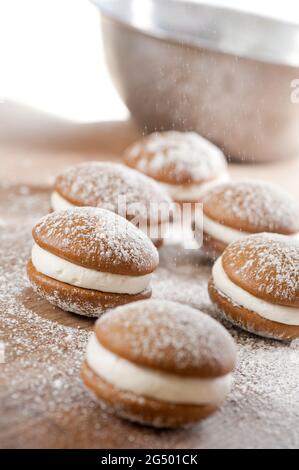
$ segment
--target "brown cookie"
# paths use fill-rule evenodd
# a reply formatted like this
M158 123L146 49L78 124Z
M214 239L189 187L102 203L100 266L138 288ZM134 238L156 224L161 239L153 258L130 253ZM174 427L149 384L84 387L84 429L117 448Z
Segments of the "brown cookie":
M292 307L299 307L299 241L289 239L289 237L263 234L259 235L250 236L243 240L238 241L228 247L223 254L222 259L222 264L225 271L231 281L254 296L272 303Z
M154 133L143 138L129 147L125 152L124 157L124 161L129 167L134 168L144 173L162 183L166 184L171 196L174 194L174 199L178 201L185 201L196 200L198 197L190 197L196 188L203 184L212 182L227 173L227 166L225 158L220 149L210 142L193 132L185 132L167 131L169 132ZM192 188L189 198L187 191Z
M149 287L150 275L157 266L159 258L156 248L145 234L125 219L107 210L96 208L76 208L52 213L42 219L33 229L33 236L36 243L32 250L32 260L29 261L27 270L29 279L32 285L37 292L52 303L68 311L90 316L96 316L106 310L122 304L150 297L152 291Z
M110 162L103 162L91 161L70 167L63 171L56 179L51 201L52 210L62 210L70 205L79 206L100 207L111 211L123 216L138 226L144 227L151 223L158 225L169 220L169 211L171 200L166 191L161 188L153 179L121 164Z
M210 243L213 238L216 250L220 255L223 251L223 248L227 246L232 242L247 235L257 233L267 232L288 235L293 235L299 233L299 206L295 199L279 187L266 182L254 180L245 180L228 182L217 186L206 192L202 199L204 216L203 225L203 230L208 237L206 246L210 248Z
M226 248L221 258L217 260L213 268L212 281L209 289L212 300L217 304L227 317L245 329L260 335L280 339L292 339L299 336L299 241L288 236L269 234L258 234L249 236L232 244Z
M106 405L108 410L134 421L161 427L173 427L190 424L212 413L224 399L229 390L215 398L215 389L209 389L208 396L201 403L198 397L198 389L194 390L190 382L200 389L207 387L223 387L224 382L230 379L231 373L235 367L236 355L234 343L230 335L220 324L210 317L188 306L168 301L154 300L146 300L117 308L108 315L103 317L96 323L95 334L88 345L86 362L82 370L83 381L90 390Z

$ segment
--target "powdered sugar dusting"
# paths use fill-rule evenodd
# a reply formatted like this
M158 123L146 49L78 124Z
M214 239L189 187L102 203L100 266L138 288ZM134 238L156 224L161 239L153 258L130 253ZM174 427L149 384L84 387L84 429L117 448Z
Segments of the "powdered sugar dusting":
M229 221L233 220L235 228L242 228L245 222L246 230L253 233L263 231L282 233L294 233L299 231L299 206L296 200L289 195L286 191L277 186L267 182L255 180L245 180L243 181L234 181L222 184L210 190L205 196L203 200L204 206L208 212L209 217L216 220L220 219L225 225L230 225Z
M223 261L224 265L234 279L239 281L246 290L246 285L250 282L254 284L261 295L267 295L274 301L276 300L281 303L292 304L298 303L299 295L299 240L285 236L270 234L262 234L258 235L253 235L234 243L227 248L223 255Z
M134 144L126 151L125 160L129 165L135 166L138 170L151 176L159 180L167 182L168 178L174 184L191 184L215 178L222 172L226 170L226 162L223 153L213 144L194 132L187 132L185 133L173 131L154 133L144 138L140 141Z
M298 398L299 342L294 342L290 345L257 337L233 327L228 322L224 322L225 326L236 339L238 351L238 364L234 376L234 385L231 393L219 412L193 428L174 431L158 431L145 427L136 426L107 414L89 397L80 380L79 371L85 355L86 344L93 326L93 321L60 311L36 296L29 287L25 271L25 264L30 254L32 244L31 227L48 210L49 192L26 190L26 195L12 188L0 187L0 217L3 223L0 228L0 277L1 281L0 300L0 340L5 342L5 364L0 364L0 448L33 447L84 448L299 448L298 423L299 419ZM194 252L187 253L180 245L161 249L161 266L153 276L153 294L156 299L170 299L191 305L208 313L218 319L219 315L209 300L207 293L207 281L210 275L211 268L199 254Z
M43 218L36 226L34 230L35 241L59 256L61 249L64 258L84 266L109 272L132 275L145 274L154 270L158 263L158 252L146 235L125 219L107 210L96 208L77 208L52 213Z
M125 206L124 215L130 220L135 217L139 217L142 220L147 220L151 203L161 203L170 204L170 199L166 192L155 181L139 172L120 164L109 162L101 162L91 161L67 168L56 180L55 189L60 195L76 205L99 207L116 212L118 211L121 197L125 198Z
M102 314L108 309L110 308L110 305L94 305L90 302L84 301L81 299L74 299L74 295L68 295L67 291L65 291L64 297L55 290L50 293L49 292L45 293L45 291L35 284L31 283L32 289L42 298L44 298L53 305L59 307L67 312L71 312L75 313L89 317L93 317L98 318Z

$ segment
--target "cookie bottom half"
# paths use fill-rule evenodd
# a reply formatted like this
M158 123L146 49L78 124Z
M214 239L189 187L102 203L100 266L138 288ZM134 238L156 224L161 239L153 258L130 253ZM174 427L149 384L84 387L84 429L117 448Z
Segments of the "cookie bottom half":
M243 307L235 304L215 287L212 278L209 282L209 294L211 299L217 306L223 314L225 318L232 322L235 326L260 336L285 341L289 341L299 337L299 326L288 325L272 321L262 317L258 314Z
M151 297L151 288L147 289L137 294L123 294L109 293L88 289L78 287L58 281L43 274L37 271L30 259L27 265L27 274L32 287L36 293L54 305L66 311L90 317L98 317L106 311L121 305L136 301L146 299Z
M110 384L104 380L93 371L85 361L81 370L81 377L86 387L99 402L100 406L106 411L116 415L122 418L142 424L160 428L176 428L190 425L207 417L217 410L217 405L190 405L170 403L143 396L139 396L131 392L121 390Z

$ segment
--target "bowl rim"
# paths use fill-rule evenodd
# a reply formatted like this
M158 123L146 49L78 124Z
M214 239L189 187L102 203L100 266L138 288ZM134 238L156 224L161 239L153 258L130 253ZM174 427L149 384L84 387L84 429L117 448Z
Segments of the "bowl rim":
M143 3L132 0L89 0L97 6L103 15L144 34L160 40L175 42L181 45L191 46L202 49L206 49L248 59L284 66L299 67L299 24L283 21L260 15L241 11L228 7L222 7L200 3L195 3L188 0L147 0ZM148 8L148 15L141 17L141 4L144 16L144 8Z

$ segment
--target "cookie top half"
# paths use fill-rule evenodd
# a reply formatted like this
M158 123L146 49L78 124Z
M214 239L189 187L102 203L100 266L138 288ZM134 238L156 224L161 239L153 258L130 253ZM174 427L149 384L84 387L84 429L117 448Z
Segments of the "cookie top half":
M264 181L248 180L242 181L233 181L222 184L208 191L203 198L203 206L204 214L211 219L228 227L239 230L251 233L270 232L284 234L293 234L299 232L299 205L295 199L284 190L277 186Z
M233 243L226 248L222 256L222 265L225 272L232 282L256 297L262 299L270 303L299 308L299 239L281 235L269 234L265 234L252 235Z
M140 230L124 218L104 209L94 208L76 208L51 213L40 220L33 229L33 237L37 245L55 255L78 265L88 268L115 274L138 276L150 273L157 267L159 259L158 252L149 238Z
M165 190L162 188L152 179L135 170L118 163L90 161L77 165L68 168L58 175L55 182L54 190L67 201L76 206L85 206L98 207L116 212L123 209L120 205L125 204L124 216L130 221L137 216L143 220L147 220L150 214L150 206L154 207L152 203L169 205L171 201Z
M135 168L142 172L163 183L184 185L197 184L214 179L226 171L227 165L225 157L221 150L213 144L199 135L193 132L188 132L166 131L168 132L153 133L143 138L129 147L124 154L124 162L130 167Z
M223 326L207 315L188 306L169 301L157 300L142 301L119 307L96 323L95 331L98 341L107 349L119 356L137 365L168 373L191 377L212 378L219 377L231 372L235 365L235 347L233 339Z

